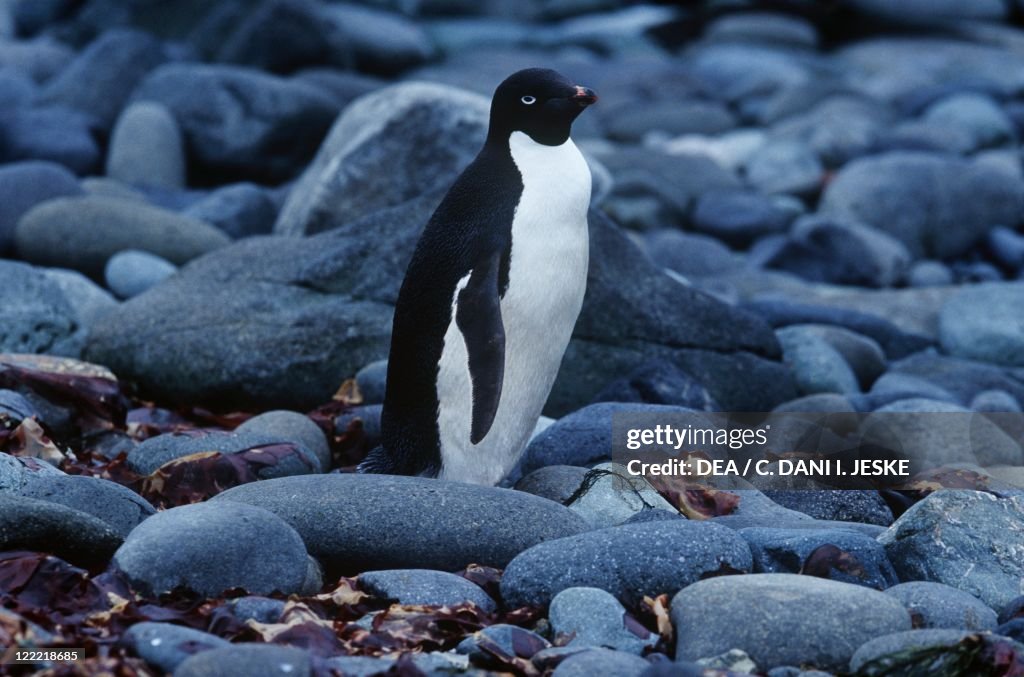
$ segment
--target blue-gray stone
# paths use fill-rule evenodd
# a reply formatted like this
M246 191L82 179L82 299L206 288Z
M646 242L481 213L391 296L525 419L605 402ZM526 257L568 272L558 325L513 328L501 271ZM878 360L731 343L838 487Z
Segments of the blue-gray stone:
M240 239L251 236L268 234L272 232L279 206L275 197L267 190L251 183L239 183L217 189L184 210L184 215L213 225L233 239Z
M596 674L614 675L618 677L637 677L647 669L649 663L638 656L629 653L603 648L594 648L573 654L561 661L552 673L552 677L591 677Z
M232 502L215 503L207 502L171 508L149 518L134 530L114 555L114 564L123 572L136 588L146 594L158 595L180 586L204 595L216 596L231 588L240 587L251 593L264 594L276 591L288 594L304 592L309 566L309 558L299 534L290 526L268 510Z
M938 261L924 260L913 263L907 274L907 283L913 287L923 287L944 286L952 284L953 276L948 266Z
M387 374L387 360L378 360L367 365L356 373L356 381L365 404L378 404L383 403L386 390Z
M913 505L879 539L901 579L905 581L922 580L943 583L973 595L993 609L1000 610L1020 594L1020 584L1024 574L1024 533L1020 528L1024 515L1024 497L999 498L989 493L966 490L942 489Z
M3 291L4 321L0 334L0 352L11 353L46 353L77 356L80 346L80 329L77 314L58 284L39 270L19 262L0 260L0 287Z
M125 299L134 297L157 285L177 271L178 267L165 259L145 251L128 249L115 253L107 262L104 269L104 280L108 288L120 298Z
M657 643L659 636L650 632L635 620L630 618L621 603L606 590L588 587L570 587L556 594L549 605L548 616L554 638L563 638L566 646L582 646L603 647L639 655Z
M925 649L952 647L970 635L972 631L951 629L914 629L885 635L866 642L854 653L850 660L849 669L855 672L875 660L888 655ZM929 663L929 668L941 672L943 668L943 658L939 656ZM951 669L952 665L944 668Z
M939 126L944 130L958 130L966 135L970 143L967 151L1003 144L1015 140L1015 131L1012 123L1008 117L991 98L977 94L965 93L952 96L937 102L930 106L924 114L923 119Z
M496 604L483 589L464 578L447 572L424 569L393 569L367 572L359 576L358 581L361 589L377 597L397 600L399 604L412 605L450 606L470 602L486 612L496 611Z
M275 623L279 622L286 605L285 601L254 595L250 595L230 600L227 603L236 617L243 621L252 620L262 623Z
M803 143L792 141L774 141L757 150L746 166L747 178L750 183L761 192L772 194L810 195L817 193L823 182L825 170L819 158Z
M102 155L96 139L95 121L81 112L63 107L49 106L18 108L0 113L0 162L7 163L28 160L49 161L63 166L77 175L85 175L97 170Z
M745 248L756 239L765 235L783 232L799 213L785 204L754 192L732 191L716 191L702 194L697 200L692 219L694 229L714 237L736 248Z
M0 551L29 550L51 553L75 565L93 569L102 568L122 543L122 538L111 526L90 514L52 502L0 492Z
M464 639L456 648L459 653L466 654L475 662L486 665L494 661L494 649L496 648L509 657L530 658L538 652L551 647L550 642L532 631L512 625L502 623L488 626Z
M106 175L129 184L151 185L169 189L180 189L185 187L185 167L184 146L181 131L171 112L165 106L152 102L136 102L124 109L118 118L112 133L106 163Z
M858 647L871 639L911 628L910 615L899 602L883 593L847 583L791 574L753 574L740 576L722 576L696 582L673 596L671 614L678 637L676 660L691 660L718 655L732 649L744 650L762 671L787 665L804 665L832 671L844 669Z
M1009 366L1024 367L1024 324L1021 320L1024 315L1024 282L975 285L961 289L945 303L940 314L939 327L940 340L945 351L954 356Z
M27 497L63 505L91 515L103 521L121 537L125 538L136 526L156 512L150 503L130 489L114 482L97 477L28 472L24 474L26 481L16 493Z
M191 628L169 623L144 621L131 625L125 632L122 638L122 642L148 663L155 666L168 673L172 673L181 663L193 655L208 650L230 646L230 642L215 635Z
M265 412L246 421L235 429L235 433L249 433L267 436L294 443L302 448L307 459L314 459L320 471L326 472L331 467L331 454L327 439L322 429L307 416L298 412L282 410Z
M749 571L752 564L749 546L735 531L712 523L681 520L626 525L608 528L542 543L520 554L506 568L501 585L502 597L507 606L545 606L561 591L571 587L595 587L609 592L626 605L638 604L643 597L672 593L705 576L722 570Z
M322 460L317 453L302 443L282 434L251 431L234 432L210 431L197 434L179 433L165 433L145 440L129 453L126 461L129 468L142 475L149 475L168 462L202 452L218 452L226 455L235 454L261 448L287 444L292 445L298 453L290 455L273 464L257 468L257 475L262 479L323 472Z
M915 628L940 628L985 631L994 630L998 624L996 612L987 606L976 597L963 591L941 583L925 581L910 581L890 587L884 591L899 600L910 612Z
M798 324L777 330L776 334L783 349L784 360L791 367L798 387L802 393L809 394L830 392L848 394L860 392L858 379L840 352L828 343L825 339L813 332L806 331Z
M183 661L174 672L174 677L235 677L240 674L249 677L312 677L312 657L309 651L300 648L271 644L232 644L231 646L208 650L197 654Z
M12 247L15 228L19 219L34 206L49 199L84 194L74 175L60 165L49 162L33 161L14 163L0 168L0 255L7 255Z

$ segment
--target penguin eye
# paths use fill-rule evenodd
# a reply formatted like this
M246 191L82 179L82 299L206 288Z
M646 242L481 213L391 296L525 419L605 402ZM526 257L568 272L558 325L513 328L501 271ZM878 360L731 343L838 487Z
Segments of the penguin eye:
M521 98L521 102L526 105L531 105L535 103L537 99L533 96L527 95Z

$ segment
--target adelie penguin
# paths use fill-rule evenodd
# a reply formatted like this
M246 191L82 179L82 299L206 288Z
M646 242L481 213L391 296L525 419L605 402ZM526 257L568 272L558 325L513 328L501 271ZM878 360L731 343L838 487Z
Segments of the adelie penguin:
M549 394L582 305L588 269L588 211L592 180L587 164L570 137L572 123L585 108L597 100L595 93L548 69L527 69L513 74L498 86L492 99L488 134L482 150L455 182L427 224L412 257L396 305L382 419L382 444L360 465L360 472L418 475L490 485L500 481L517 462L530 437Z

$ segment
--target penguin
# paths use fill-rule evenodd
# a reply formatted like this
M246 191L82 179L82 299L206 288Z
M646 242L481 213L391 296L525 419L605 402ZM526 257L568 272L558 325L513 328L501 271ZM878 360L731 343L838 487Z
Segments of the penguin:
M569 136L573 122L598 96L549 68L516 71L497 87L492 99L487 137L481 151L456 180L425 227L412 256L396 304L381 421L381 443L358 468L359 472L423 476L494 486L514 467L529 441L551 389L582 305L588 272L588 213L592 177L584 158Z

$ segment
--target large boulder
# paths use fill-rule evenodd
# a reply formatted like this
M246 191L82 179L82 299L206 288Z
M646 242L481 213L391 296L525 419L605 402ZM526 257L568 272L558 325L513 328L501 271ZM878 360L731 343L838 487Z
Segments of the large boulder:
M1000 225L1016 226L1024 215L1024 185L1013 173L993 164L927 153L895 152L855 160L843 168L829 185L822 199L822 211L862 221L888 233L902 242L913 255L946 258L962 254L984 237L991 228Z
M322 561L329 569L352 573L373 569L424 568L455 571L472 563L502 567L523 551L543 541L577 534L587 528L584 520L567 508L548 500L517 491L424 478L380 475L332 474L272 479L235 487L214 497L211 508L233 501L262 507L281 517L298 531L310 553Z
M250 69L225 65L167 64L152 72L135 91L134 101L154 101L164 105L174 116L184 135L191 176L201 180L215 176L222 181L225 176L260 181L279 182L293 178L312 157L337 113L337 106L332 97L305 83L279 78Z
M341 382L367 364L387 356L393 307L417 236L441 197L431 193L309 238L251 238L197 261L154 289L125 303L95 330L88 351L90 358L141 384L161 398L226 407L282 407L306 410L329 399ZM607 218L591 212L591 263L585 304L549 403L549 412L557 416L589 402L608 383L657 356L675 363L700 382L723 407L763 411L796 396L790 375L776 357L780 352L772 331L755 316L737 310L677 282L658 268Z

